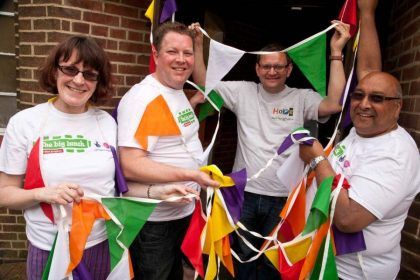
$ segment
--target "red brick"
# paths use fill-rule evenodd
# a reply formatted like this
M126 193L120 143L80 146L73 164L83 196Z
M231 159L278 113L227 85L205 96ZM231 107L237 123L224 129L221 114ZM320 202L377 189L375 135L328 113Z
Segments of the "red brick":
M64 31L70 31L70 21L66 20L62 20L61 23L61 29Z
M126 76L126 85L132 86L140 82L141 80L139 76Z
M20 102L30 103L33 103L33 95L32 93L20 92L19 97L18 95Z
M112 52L108 52L108 57L109 57L111 61L116 62L122 62L131 63L135 62L135 57L137 57L133 54L122 53L116 52L118 53Z
M46 94L34 94L34 102L35 104L39 104L47 102L48 100L54 96L53 94L49 94L45 93Z
M18 75L16 75L22 79L31 79L33 78L32 73L32 71L28 69L19 68L21 69L17 70L18 71Z
M109 50L117 50L118 48L118 42L113 40L106 40L106 43L105 48Z
M31 19L21 19L20 17L19 22L19 29L23 31L24 30L32 30L32 23Z
M65 18L77 20L80 20L82 12L79 10L69 8L68 6L66 7L48 6L47 9L48 16L52 17Z
M403 72L402 79L405 81L417 79L419 78L420 69L420 65L415 65L403 70Z
M11 215L6 216L2 216L4 215L0 216L0 223L6 223L10 224L12 223L16 223L16 217L14 216L9 216Z
M18 5L18 10L19 18L26 17L44 17L47 15L46 11L47 13L46 7L40 6L28 6Z
M25 230L25 225L20 225L14 224L8 225L10 224L3 224L3 231L6 232L24 232Z
M145 8L149 7L151 1L148 0L148 1L129 0L122 0L122 3L125 4L132 6L135 6L141 8Z
M20 67L33 67L37 68L43 64L45 60L44 58L38 57L25 57L21 56L19 61Z
M119 48L117 48L121 51L124 51L131 52L139 54L140 53L149 53L150 49L150 46L147 44L138 43L126 42L120 42L119 44Z
M410 23L407 27L402 30L403 36L403 37L407 38L411 36L417 32L420 28L420 17L417 18L411 22Z
M61 0L32 0L32 3L35 4L61 4ZM19 1L20 3L20 0Z
M118 73L121 74L130 74L137 75L141 73L145 73L148 71L148 67L137 66L127 65L119 65L118 68Z
M132 41L141 42L139 41L144 41L143 38L143 34L139 32L137 32L129 31L128 40Z
M18 240L17 238L17 234L15 233L8 233L0 232L0 240ZM2 251L1 249L0 251Z
M117 95L122 97L130 88L131 87L118 87L117 90Z
M114 85L118 86L119 85L124 85L124 76L115 74L113 76L114 81L113 79L113 81Z
M18 251L15 250L3 249L4 250L0 250L0 258L17 258L18 256Z
M7 208L3 207L0 207L0 214L7 214L8 213Z
M29 43L38 42L42 42L42 43L46 42L46 33L44 32L36 32L30 31L32 32L20 32L19 37L20 35L20 43L29 42Z
M52 44L46 45L47 44L43 45L34 45L34 54L37 55L45 55L45 56L54 48L56 44Z
M108 29L109 29L108 27L100 26L92 26L91 30L91 34L95 36L99 36L106 37L108 36Z
M88 10L101 11L102 11L102 2L104 1L99 1L81 0L64 0L64 4L65 6L69 6L86 9Z
M416 79L418 80L414 81L411 82L409 94L412 95L420 95L420 80Z
M402 253L402 262L406 268L410 268L416 271L420 262L420 257L417 253L417 255L410 251L404 250Z
M31 45L23 44L19 46L20 55L32 55L32 49Z
M86 34L89 34L90 32L90 25L85 23L77 22L73 22L71 23L72 27L72 31L75 32Z
M115 29L111 28L110 31L110 36L114 38L121 39L126 39L126 31L121 29Z
M414 61L414 53L410 52L410 53L405 54L400 57L399 56L398 62L398 66L401 67L402 67ZM405 47L404 50L406 49Z
M27 240L26 233L18 233L18 239L16 240Z
M19 259L26 259L27 257L28 251L26 250L20 250L19 249L18 254Z
M47 35L47 41L50 42L59 43L63 41L69 37L69 34L65 33L57 32L53 31L55 32L48 32Z
M26 247L26 242L22 241L18 241L16 242L12 242L12 247L15 249L25 249Z
M6 249L12 248L11 243L10 241L0 241L0 248L3 249L8 248Z
M83 15L83 20L85 21L92 22L109 26L119 26L119 18L114 16L106 15L99 13L88 12L84 12Z
M149 65L150 59L150 55L138 55L137 58L137 63L143 65Z
M138 31L146 30L146 28L145 21L136 20L125 18L121 18L121 27L131 29Z
M33 22L33 27L35 30L38 29L45 29L54 30L58 28L56 27L60 27L60 21L59 19L47 18L44 18L40 19L34 19Z
M139 14L139 10L136 8L125 6L118 5L109 3L105 3L105 7L104 11L111 14L123 16L125 17L138 18Z

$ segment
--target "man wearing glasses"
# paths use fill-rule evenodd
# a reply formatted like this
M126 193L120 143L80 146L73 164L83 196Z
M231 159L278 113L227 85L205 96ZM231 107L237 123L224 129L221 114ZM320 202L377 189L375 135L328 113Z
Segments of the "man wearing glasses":
M335 28L335 32L331 39L330 68L330 77L327 97L323 99L319 94L310 89L300 89L288 87L285 82L292 72L293 66L290 59L279 45L268 45L260 51L274 52L258 56L255 68L260 83L244 81L232 81L220 82L215 89L224 100L224 106L233 112L237 118L238 145L233 170L239 170L245 167L249 177L257 173L272 157L286 136L309 120L326 121L328 116L341 111L340 100L345 84L345 76L343 68L342 51L349 38L349 26L337 21L333 21L338 24ZM269 168L262 172L259 177L247 183L241 221L248 229L267 236L280 221L279 214L284 205L290 190L281 184L276 175L276 171L289 155L285 153L277 157ZM235 279L278 279L278 273L264 256L253 262L235 265ZM196 61L193 76L196 83L201 84L205 82L206 70L203 58L203 37L196 22L189 27L196 31L195 42L195 57ZM241 241L237 240L234 249L244 261L256 254ZM262 243L261 239L257 240L250 235L245 234L246 239L251 241L256 248L260 247ZM193 106L204 101L201 94L196 94L190 101Z
M420 190L420 158L418 149L414 140L397 122L402 105L402 89L397 79L388 73L381 72L381 59L378 38L376 32L374 13L378 0L358 0L361 22L361 28L358 63L358 77L360 81L355 90L351 95L350 112L354 126L347 137L335 147L326 161L322 146L316 141L312 147L301 145L300 154L302 159L313 166L316 173L316 181L318 185L327 177L341 174L348 181L350 188L340 190L335 209L334 225L343 232L352 233L362 231L366 245L365 251L337 256L337 268L340 279L396 279L400 268L401 254L400 242L401 233L410 205Z

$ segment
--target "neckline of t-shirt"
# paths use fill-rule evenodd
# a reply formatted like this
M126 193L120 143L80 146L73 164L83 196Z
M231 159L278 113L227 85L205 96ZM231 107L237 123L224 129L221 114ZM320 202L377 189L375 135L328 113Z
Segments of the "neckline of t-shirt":
M257 90L258 92L261 96L262 101L266 103L278 102L280 100L284 99L286 95L290 92L290 89L286 84L283 90L275 94L269 93L264 89L261 83L260 82L257 86Z
M48 102L49 110L54 114L58 116L63 118L74 119L84 119L89 117L93 115L93 113L94 109L90 106L89 106L87 111L82 113L75 114L71 114L63 112L59 110L54 106L53 102Z
M150 79L148 78L152 79L149 81L153 84L151 85L156 85L161 91L170 94L184 94L184 93L183 89L175 89L168 87L164 85L151 74L146 77L147 80L146 81Z

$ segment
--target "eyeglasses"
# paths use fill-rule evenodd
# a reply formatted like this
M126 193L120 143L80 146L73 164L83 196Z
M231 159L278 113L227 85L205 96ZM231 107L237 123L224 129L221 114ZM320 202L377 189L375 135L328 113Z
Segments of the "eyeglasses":
M274 71L279 72L286 68L291 63L284 64L286 65L274 64L275 65L267 64L259 64L258 62L258 64L263 70L268 72L269 71L270 71L273 67Z
M73 66L63 66L59 65L58 68L61 72L69 76L73 77L77 75L81 72L85 80L92 81L97 81L99 76L99 74L90 70L82 71L80 71L77 67Z
M369 102L378 104L382 103L386 100L393 100L402 99L399 97L391 97L385 96L381 94L377 93L367 94L363 92L355 91L356 92L352 92L350 96L351 99L357 101L362 101L367 96Z

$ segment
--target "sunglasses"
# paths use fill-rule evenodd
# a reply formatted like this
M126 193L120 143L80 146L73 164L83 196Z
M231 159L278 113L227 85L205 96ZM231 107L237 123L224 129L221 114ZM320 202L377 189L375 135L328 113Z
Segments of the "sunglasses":
M356 92L352 92L350 96L351 99L357 101L362 101L367 96L369 102L378 104L382 103L387 100L393 100L402 99L399 97L390 97L382 95L377 93L367 94L363 92L355 91Z
M291 63L284 64L286 65L274 64L275 65L267 64L259 64L258 62L258 64L263 70L268 72L269 71L270 71L273 67L274 71L279 72L286 68Z
M77 67L73 66L63 66L59 65L58 68L61 72L69 76L73 77L77 75L81 72L85 80L92 81L98 81L99 74L90 70L82 71L80 71Z

